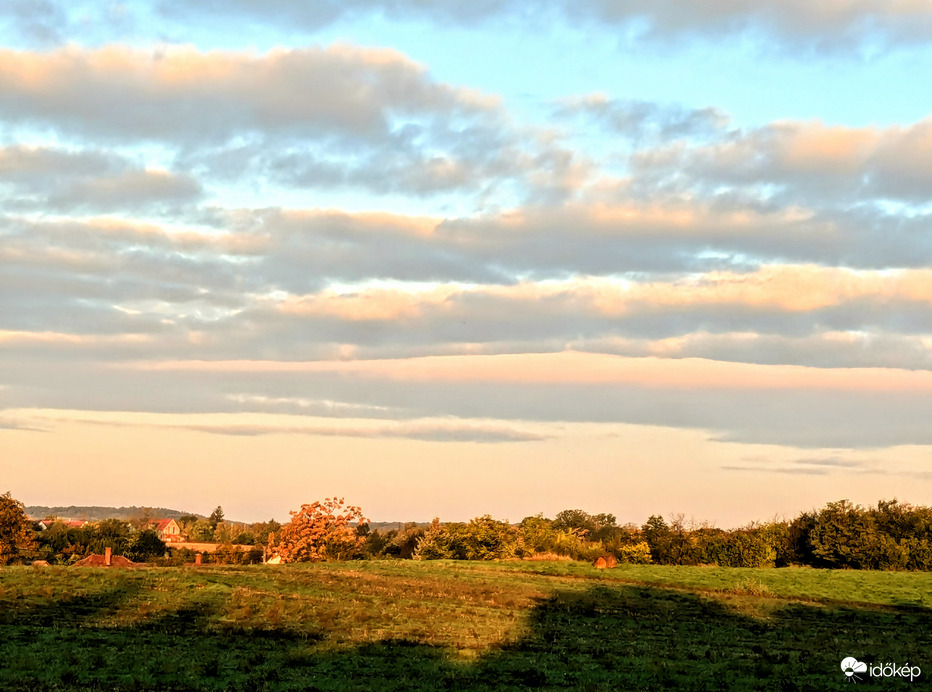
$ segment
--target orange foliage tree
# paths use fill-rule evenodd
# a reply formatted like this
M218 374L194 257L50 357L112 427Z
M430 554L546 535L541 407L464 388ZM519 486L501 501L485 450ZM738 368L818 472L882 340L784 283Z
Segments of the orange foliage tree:
M283 562L302 562L349 559L359 552L364 538L356 529L367 522L359 507L344 504L343 498L326 498L321 502L302 505L300 510L291 512L291 521L269 537L269 549L280 556Z
M15 560L21 551L30 551L36 546L33 537L32 525L26 515L24 505L20 502L12 498L9 492L0 495L0 565L5 565Z

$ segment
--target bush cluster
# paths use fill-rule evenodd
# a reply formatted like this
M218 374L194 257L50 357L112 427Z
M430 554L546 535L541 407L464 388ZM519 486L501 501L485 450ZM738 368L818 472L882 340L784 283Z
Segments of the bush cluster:
M686 525L681 514L667 520L655 514L642 525L619 525L612 514L590 514L578 509L562 511L553 520L540 515L528 517L515 525L483 515L467 523L442 523L436 518L426 529L412 524L387 532L367 530L362 552L369 558L395 557L399 558L480 560L516 558L544 555L590 561L602 556L613 556L622 564L712 565L728 567L766 567L800 565L819 567L891 570L932 570L932 508L902 504L894 500L879 502L876 507L862 508L843 499L789 521L758 523L729 531L705 525Z

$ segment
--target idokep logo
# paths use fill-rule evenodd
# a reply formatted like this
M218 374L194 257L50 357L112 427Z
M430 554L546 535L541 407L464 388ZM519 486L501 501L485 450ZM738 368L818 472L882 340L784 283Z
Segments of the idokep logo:
M922 674L919 666L910 666L909 664L899 665L895 663L879 663L869 666L865 663L859 661L853 657L845 657L841 663L841 668L849 682L857 682L862 679L861 675L866 673L873 677L889 678L894 677L907 678L912 682Z
M853 657L847 657L841 661L841 668L848 680L858 682L861 678L859 674L867 672L867 664L859 661Z

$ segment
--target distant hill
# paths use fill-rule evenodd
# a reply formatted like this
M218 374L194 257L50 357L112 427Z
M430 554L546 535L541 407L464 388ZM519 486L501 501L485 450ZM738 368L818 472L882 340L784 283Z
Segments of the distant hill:
M402 529L407 525L413 524L419 527L425 528L429 526L431 522L369 522L368 524L371 530L388 531L398 529Z
M147 515L154 518L176 519L186 515L193 515L199 518L206 518L205 515L168 508L156 507L125 506L121 507L89 506L26 506L26 513L32 520L39 520L49 517L55 517L63 519L97 521L108 519L117 519L126 521ZM369 522L370 529L384 531L402 528L406 525L415 524L420 527L426 528L431 523L427 522Z
M79 506L26 506L26 514L34 519L41 519L52 516L62 518L77 520L97 521L107 519L129 520L147 515L154 518L177 519L185 515L204 516L193 513L166 508L141 507L135 506L125 507Z

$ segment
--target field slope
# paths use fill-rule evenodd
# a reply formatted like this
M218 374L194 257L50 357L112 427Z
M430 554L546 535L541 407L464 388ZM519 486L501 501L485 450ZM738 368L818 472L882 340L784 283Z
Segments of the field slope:
M481 563L376 561L336 564L119 570L21 567L0 569L0 690L480 690L845 689L846 679L838 663L849 655L867 663L892 662L921 666L924 675L914 683L923 688L932 674L932 574L627 566L601 572L579 563ZM867 679L890 689L909 682Z

